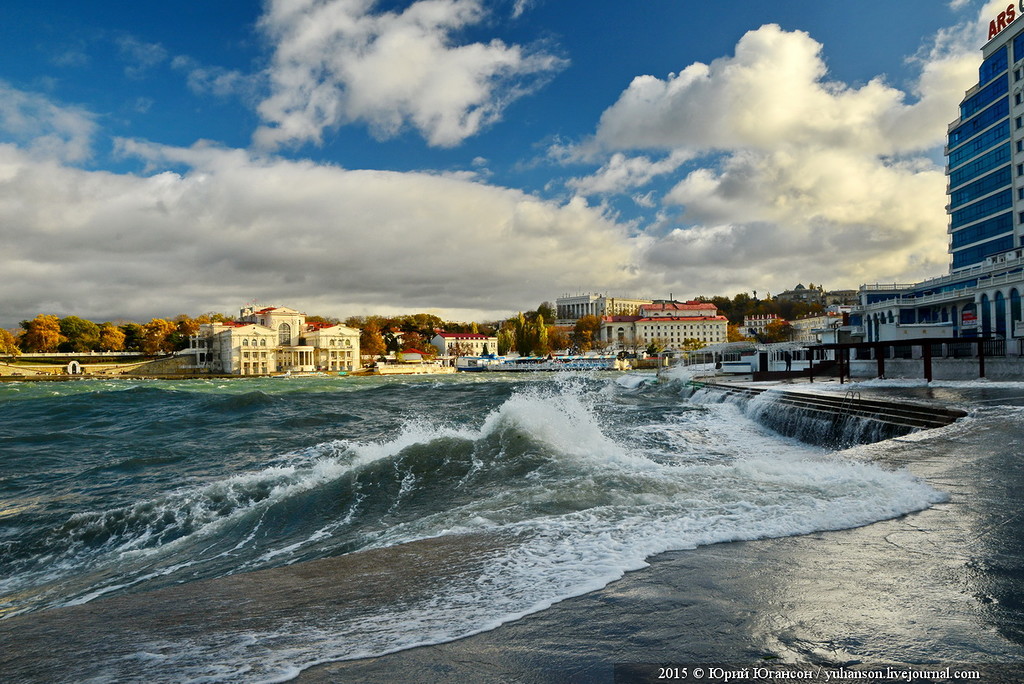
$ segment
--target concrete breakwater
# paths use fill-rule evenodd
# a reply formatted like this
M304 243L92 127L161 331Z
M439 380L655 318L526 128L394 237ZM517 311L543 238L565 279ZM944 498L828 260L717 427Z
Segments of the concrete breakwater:
M963 410L932 405L862 398L855 389L843 395L801 392L758 387L692 381L688 384L693 390L692 399L699 402L735 402L750 417L784 435L797 438L810 443L839 448L855 444L876 442L919 430L945 426L967 415Z

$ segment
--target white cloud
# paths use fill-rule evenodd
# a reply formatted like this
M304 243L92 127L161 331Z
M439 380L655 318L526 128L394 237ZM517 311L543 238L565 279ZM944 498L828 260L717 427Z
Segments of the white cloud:
M38 157L54 158L68 162L81 162L91 157L93 140L97 130L94 115L78 108L58 105L42 95L24 92L0 81L0 139L5 138L22 145Z
M690 155L682 151L676 151L663 159L652 161L648 156L629 157L621 153L614 153L597 172L589 176L570 179L567 183L572 189L584 195L621 193L648 184L653 178L674 172L689 159Z
M5 278L0 283L0 324L11 325L38 312L70 313L100 319L233 310L248 300L294 306L327 315L343 316L367 311L440 309L450 314L486 311L498 317L582 284L627 290L632 282L633 249L622 228L578 198L563 205L540 200L518 191L440 175L349 170L307 162L253 157L247 152L202 145L179 149L125 139L118 144L124 154L145 158L157 168L188 166L186 174L162 172L147 177L72 169L54 161L40 162L12 145L0 146L0 244L4 245Z
M155 43L147 43L132 36L121 36L116 41L122 58L130 63L125 68L125 75L134 78L141 78L150 69L166 60L168 56L166 49L162 45Z
M664 79L639 75L602 115L594 137L574 148L554 150L561 157L578 161L603 153L607 160L597 174L568 183L576 190L590 194L623 192L639 188L654 177L655 163L633 151L650 150L667 155L661 163L666 174L683 174L663 200L667 208L677 208L676 227L666 233L663 214L648 246L643 267L653 274L671 274L703 292L786 287L807 280L845 287L876 280L907 280L942 273L946 268L945 174L929 157L938 151L965 89L975 81L980 55L949 31L938 34L931 48L912 58L921 74L908 93L878 77L856 88L830 79L820 45L805 33L767 25L743 35L733 55L706 64L696 63Z
M559 58L496 40L458 45L455 35L481 22L485 14L480 0L419 0L401 12L376 12L374 0L272 0L260 26L276 47L270 71L271 95L260 104L259 112L266 124L256 131L254 141L268 150L283 145L320 141L325 129L363 121L379 139L395 136L407 126L418 130L432 146L453 147L498 120L508 103L534 89L564 64Z
M203 66L193 58L186 56L177 56L171 62L171 66L175 69L186 72L187 84L191 91L198 94L212 94L219 97L239 95L249 99L254 98L261 81L261 75L248 75L236 70L231 70L220 67Z

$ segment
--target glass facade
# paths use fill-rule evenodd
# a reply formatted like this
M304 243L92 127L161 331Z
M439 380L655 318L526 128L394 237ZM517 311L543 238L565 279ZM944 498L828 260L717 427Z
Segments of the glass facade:
M1012 249L1014 245L1012 236L1005 237L990 241L976 246L953 252L953 256L952 269L962 268L978 264L984 261L985 257Z
M1009 82L1008 75L1006 75L997 79L977 93L964 101L961 105L961 118L966 119L980 111L998 98L1007 94Z
M1015 61L1024 56L1024 33L1014 38L1011 45L1005 44L993 51L979 67L978 84L960 104L960 119L948 136L947 152L950 246L953 270L980 264L987 256L1014 248L1014 198L1015 162L1023 161L1013 159L1013 133L1010 118L1022 112L1010 112L1010 75L1011 47ZM1021 176L1021 169L1017 168L1017 176Z
M995 52L987 59L983 63L979 69L979 84L985 84L993 78L1000 74L1008 68L1008 51L1006 45ZM1020 54L1015 49L1015 54Z
M967 122L963 123L949 133L948 146L952 148L962 143L1001 119L1009 117L1009 99L1005 98L998 101L975 117Z
M960 186L998 167L1009 163L1011 159L1011 143L1006 143L962 166L950 174L949 186L951 190Z
M952 170L1002 141L1008 140L1010 136L1009 121L1007 120L972 138L962 145L949 153L948 161L949 169Z
M1005 166L955 191L950 193L950 208L956 208L1010 185L1012 180L1010 166Z
M952 212L950 227L954 229L985 217L997 212L1011 209L1013 205L1012 191L1008 189L969 205L962 209Z
M1005 213L985 220L953 232L951 236L950 247L954 249L1004 234L1012 232L1013 228L1013 219L1012 212Z

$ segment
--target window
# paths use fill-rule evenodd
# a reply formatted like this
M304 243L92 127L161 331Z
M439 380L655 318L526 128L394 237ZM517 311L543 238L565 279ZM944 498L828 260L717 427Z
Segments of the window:
M287 323L281 323L278 329L279 339L279 345L284 346L290 345L291 339L291 326Z
M1016 151L1019 152L1024 152L1024 139L1021 139L1016 141Z
M1024 175L1024 164L1018 164L1016 168L1017 176L1021 176Z
M244 346L248 346L249 344L249 340L247 339L243 339L242 341L242 345Z
M1024 187L1020 188L1018 188L1017 193L1018 200L1024 200Z
M1015 105L1020 105L1024 100L1024 96L1022 96L1022 93L1019 92L1015 93L1014 98Z
M1024 77L1024 73L1022 73L1022 69L1019 68L1014 70L1014 82L1019 81Z

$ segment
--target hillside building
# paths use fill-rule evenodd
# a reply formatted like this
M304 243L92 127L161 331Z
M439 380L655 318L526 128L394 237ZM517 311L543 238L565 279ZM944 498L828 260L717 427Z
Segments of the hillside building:
M565 326L572 325L580 318L587 315L591 315L599 317L612 316L626 316L637 315L641 306L652 304L652 300L646 299L620 298L597 294L584 294L574 296L564 295L556 300L556 324Z
M615 315L602 317L601 340L615 351L638 351L653 343L664 348L680 348L694 340L704 344L723 343L727 341L728 321L726 317L718 315L717 306L707 302L654 301L640 306L636 315Z

